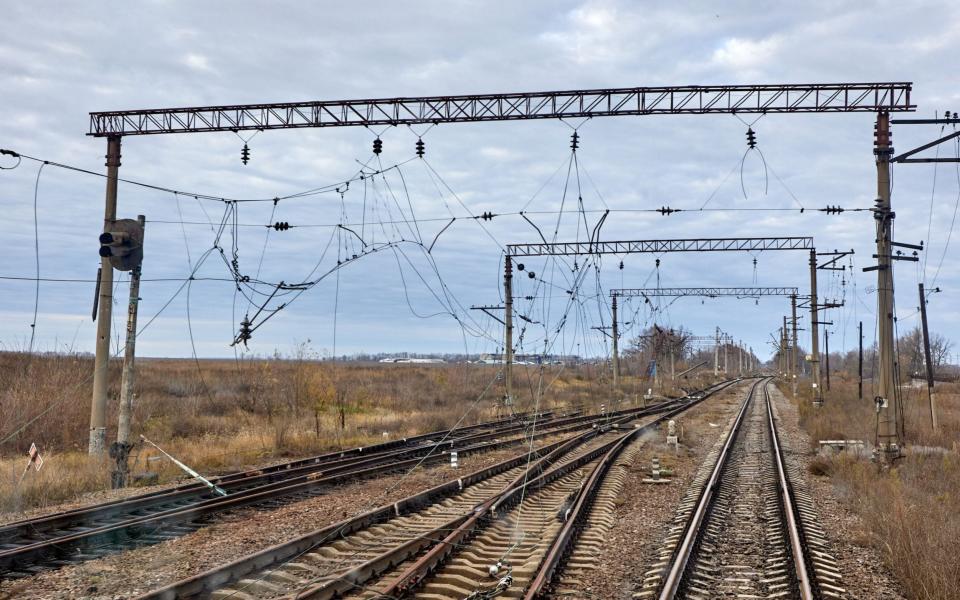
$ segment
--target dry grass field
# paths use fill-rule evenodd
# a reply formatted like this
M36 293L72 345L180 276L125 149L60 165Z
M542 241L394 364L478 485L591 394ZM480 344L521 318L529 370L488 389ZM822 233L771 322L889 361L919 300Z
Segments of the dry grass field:
M495 418L497 401L503 392L499 365L449 364L432 365L320 362L303 346L293 357L239 361L138 360L133 437L142 434L202 473L213 474L343 447L352 447ZM49 407L53 408L0 446L0 511L11 511L54 504L109 487L109 466L87 457L92 358L72 355L32 356L8 353L0 355L0 434L4 437ZM530 410L539 388L541 409L578 407L595 412L601 403L612 409L611 387L601 365L586 364L575 367L551 365L541 368L537 366L516 367L516 411ZM151 448L134 449L132 471L157 471L161 482L175 480L183 474ZM121 366L118 360L110 366L108 441L114 441ZM40 472L29 471L18 486L30 444L37 443L46 462ZM624 381L622 402L634 402L650 386L629 376Z
M868 459L842 454L814 462L815 474L829 477L838 493L863 519L867 541L882 552L891 570L904 585L908 597L920 600L945 600L957 598L960 573L960 492L960 384L937 384L940 431L934 432L931 427L925 387L905 389L903 393L907 451L892 469L884 470ZM873 445L876 419L869 385L865 385L864 400L858 400L856 381L836 376L823 406L817 409L812 406L807 395L799 400L802 426L810 433L812 440L835 439L859 439Z

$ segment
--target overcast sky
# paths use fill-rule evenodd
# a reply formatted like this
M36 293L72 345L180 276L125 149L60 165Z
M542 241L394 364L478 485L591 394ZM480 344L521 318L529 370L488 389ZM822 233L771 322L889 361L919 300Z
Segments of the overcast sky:
M304 292L273 299L267 310L289 303L254 333L248 353L286 353L306 339L317 352L495 352L501 342L499 324L468 306L502 303L502 246L546 238L583 241L608 207L600 239L813 235L818 250L855 249L854 272L821 274L821 294L847 303L832 314L831 349L856 347L856 321L863 320L867 344L874 340L875 276L860 269L872 263L874 228L871 213L745 211L749 208L869 208L876 193L871 114L797 114L765 116L753 124L767 169L757 152L746 153L745 123L733 115L598 118L587 123L550 121L451 124L414 128L265 131L249 141L251 162L239 162L243 140L231 133L125 137L121 177L183 191L179 195L121 184L118 216L147 216L141 311L141 356L232 356L239 320L257 310L236 288L215 244L237 253L240 273L271 283L313 281L356 252L354 259ZM0 26L0 147L104 173L105 140L85 136L90 111L182 106L656 85L911 81L919 116L960 110L956 71L960 26L952 2L715 3L565 2L446 2L293 3L110 2L97 4L54 2L9 4ZM592 327L610 324L606 294L610 287L797 285L806 294L809 278L805 253L606 256L599 262L524 261L536 278L518 277L518 311L527 318L522 350L600 354L607 344ZM41 278L72 280L40 283L35 346L42 350L92 351L96 327L90 318L103 209L103 178L46 166L36 187ZM897 310L901 333L917 325L917 281L944 289L930 301L930 327L960 341L958 233L943 257L960 191L957 165L905 165L893 168L897 241L928 244L926 263L897 265ZM39 164L25 159L17 169L0 171L0 276L27 280L0 279L0 345L24 349L29 343L34 306L34 196ZM783 297L755 300L681 299L655 308L634 301L622 311L632 333L654 321L708 336L716 325L764 355L789 303ZM396 167L328 193L231 207L193 194L230 198L274 198L343 182L355 176L362 165ZM893 134L900 152L940 136L939 126L898 127ZM122 333L127 294L125 273L119 279L113 331ZM695 209L739 209L668 215L629 211L665 207ZM571 169L570 134L578 125L581 145ZM264 285L244 291L259 303L274 289ZM371 142L379 132L385 149L372 163ZM277 233L264 225L285 220L295 228ZM424 161L413 154L419 134L427 147ZM485 212L512 213L484 221L467 218ZM947 144L940 155L956 155L957 146Z

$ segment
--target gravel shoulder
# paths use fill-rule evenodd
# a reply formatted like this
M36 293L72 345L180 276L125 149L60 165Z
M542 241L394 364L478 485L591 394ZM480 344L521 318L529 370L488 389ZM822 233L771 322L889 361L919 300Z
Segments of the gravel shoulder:
M811 475L810 466L817 454L809 449L814 447L808 435L799 427L799 414L794 402L783 395L775 386L769 386L782 443L788 462L802 475L803 481L814 499L822 528L830 539L843 578L848 600L906 600L898 581L886 570L881 554L874 548L866 543L868 537L861 518L848 509L837 493L829 477Z

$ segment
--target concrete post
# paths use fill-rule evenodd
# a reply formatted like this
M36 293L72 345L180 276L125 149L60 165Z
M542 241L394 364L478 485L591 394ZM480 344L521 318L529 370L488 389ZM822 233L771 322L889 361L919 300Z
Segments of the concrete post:
M817 265L816 250L811 248L809 261L810 269L810 318L811 340L811 355L810 366L812 379L813 395L813 402L818 405L822 403L821 374L819 360L818 302L817 297Z
M510 255L505 256L504 273L505 339L504 347L505 373L505 387L504 406L511 406L513 403L513 394L512 396L513 385L512 369L513 365L513 314L512 275L512 259Z
M876 224L877 271L878 364L878 396L875 401L877 406L877 442L886 459L891 459L899 455L900 449L899 429L897 423L895 371L896 367L894 329L894 286L891 253L892 222L894 217L891 207L890 172L890 157L893 152L890 133L888 113L879 113L877 118L875 148L878 192L877 207L874 213Z
M121 387L121 396L119 408L117 443L111 450L116 463L116 468L112 475L112 484L114 488L125 487L127 483L128 465L127 460L131 446L129 441L135 374L135 351L141 270L141 265L132 268L130 284L124 360ZM138 215L138 221L142 229L145 225L145 219L144 215Z
M106 445L106 414L112 309L113 295L113 268L109 258L105 257L101 259L98 307L97 330L88 451L90 455L103 455ZM106 163L107 169L104 218L104 231L108 230L116 218L118 177L121 155L121 136L109 136L108 141Z
M934 376L929 338L926 305L926 297L923 283L919 283L919 292L920 308L926 370L929 409L931 421L931 425L934 432L938 431L938 420L936 410L936 400L934 388Z
M619 336L618 327L618 312L617 297L613 295L612 300L612 355L613 385L615 390L618 390L619 380L619 363L618 340Z

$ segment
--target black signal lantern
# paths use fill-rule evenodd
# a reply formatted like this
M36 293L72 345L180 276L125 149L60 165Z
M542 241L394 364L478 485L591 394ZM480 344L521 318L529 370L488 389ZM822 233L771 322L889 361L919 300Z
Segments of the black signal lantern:
M382 153L382 141L378 136L373 142L373 153L378 155Z
M103 258L108 258L113 268L123 271L128 271L132 270L141 264L143 256L142 246L143 242L143 226L138 220L130 219L120 219L112 222L110 229L100 234L99 239L100 244L99 255Z
M244 165L248 164L250 157L250 150L247 143L245 143L241 151L241 160Z

